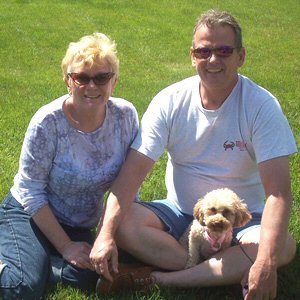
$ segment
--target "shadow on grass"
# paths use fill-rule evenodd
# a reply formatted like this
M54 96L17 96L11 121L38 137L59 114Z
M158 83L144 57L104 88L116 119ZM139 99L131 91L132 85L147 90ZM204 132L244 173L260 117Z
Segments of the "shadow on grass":
M297 247L296 254L294 259L291 263L286 266L282 267L278 269L278 277L277 300L300 300L300 243L297 243ZM213 300L218 299L235 300L243 299L240 285L233 285L235 286L221 287L215 289L209 288L198 292L198 298L193 298L196 299L208 299Z
M241 287L238 283L237 285L196 289L170 289L155 287L152 292L153 293L146 294L139 292L129 292L116 295L105 296L87 295L75 289L59 286L57 290L53 293L49 293L44 299L51 300L58 300L62 299L75 300L79 299L112 300L110 299L121 300L127 299L130 300L203 300L201 299L210 300L243 300ZM288 265L279 269L278 272L278 281L277 300L300 300L300 288L299 284L300 276L300 243L298 243L296 255L293 261Z
M294 259L291 263L286 266L282 267L278 269L278 279L277 300L300 300L300 243L297 243L297 249L296 254ZM233 286L207 288L188 290L176 290L176 292L173 290L168 292L169 296L166 294L162 299L181 299L198 300L202 299L209 300L243 300L242 291L240 285L231 285ZM173 293L173 298L171 296ZM164 295L164 292L161 293Z
M299 300L300 298L300 244L298 241L297 246L297 248L295 257L293 261L289 264L279 269L278 274L278 295L276 299L285 300L285 299L289 300Z

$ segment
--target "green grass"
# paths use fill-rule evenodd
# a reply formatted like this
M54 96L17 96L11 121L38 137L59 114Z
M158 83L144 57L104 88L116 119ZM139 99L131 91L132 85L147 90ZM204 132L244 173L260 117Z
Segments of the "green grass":
M189 49L191 44L192 30L196 19L201 12L210 8L219 8L228 10L234 14L243 27L244 42L247 52L246 62L241 72L269 90L278 97L293 129L298 145L300 140L299 111L300 80L299 76L300 4L297 0L243 0L213 1L191 0L187 1L175 0L140 0L74 1L16 0L6 1L0 0L0 55L1 59L0 74L0 199L3 199L13 183L13 178L17 170L20 151L25 131L31 117L40 106L51 101L66 92L60 69L60 64L69 42L76 41L82 36L97 31L104 32L116 40L121 63L120 78L115 94L134 102L141 117L151 99L162 87L196 73L190 64ZM300 257L300 201L299 154L291 157L292 186L295 199L289 228L298 244L297 255L293 263L279 271L278 299L299 299ZM185 290L155 289L151 295L131 294L105 298L107 299L242 299L239 286ZM164 178L166 155L157 164L155 168L142 187L141 197L146 200L165 197ZM56 292L46 294L46 299L101 299L96 296L87 296L74 289L59 287Z

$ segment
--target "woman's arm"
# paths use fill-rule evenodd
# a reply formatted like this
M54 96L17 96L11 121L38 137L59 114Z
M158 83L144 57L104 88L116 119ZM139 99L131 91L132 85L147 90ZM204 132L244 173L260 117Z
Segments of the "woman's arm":
M66 260L72 264L78 267L83 268L87 268L93 270L93 267L90 262L89 256L92 246L85 242L73 242L66 233L61 226L52 212L48 204L39 209L38 211L33 217L34 221L42 232L51 243Z

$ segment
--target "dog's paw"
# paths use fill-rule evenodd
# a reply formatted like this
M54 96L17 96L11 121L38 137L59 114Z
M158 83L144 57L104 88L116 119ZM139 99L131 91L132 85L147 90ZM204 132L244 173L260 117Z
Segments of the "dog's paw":
M197 265L198 261L197 262L194 258L193 260L193 257L189 256L189 257L185 266L185 270L186 269L193 267L193 266Z

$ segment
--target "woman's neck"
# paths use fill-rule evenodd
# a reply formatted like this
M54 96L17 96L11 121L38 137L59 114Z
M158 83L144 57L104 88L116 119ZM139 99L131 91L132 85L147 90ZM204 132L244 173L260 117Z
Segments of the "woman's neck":
M78 107L73 103L71 98L68 98L63 105L63 110L70 124L75 128L83 132L92 132L101 127L104 121L106 113L106 107L104 106L96 110L94 109L85 109Z

